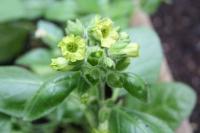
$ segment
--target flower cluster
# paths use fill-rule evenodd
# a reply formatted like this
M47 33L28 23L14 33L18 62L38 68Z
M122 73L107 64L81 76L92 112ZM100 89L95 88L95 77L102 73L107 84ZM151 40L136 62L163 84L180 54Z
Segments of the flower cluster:
M74 21L69 21L66 29L67 35L59 42L58 47L61 49L62 57L52 59L51 65L53 69L60 71L68 71L78 67L76 65L84 64L88 64L92 66L101 65L108 68L116 68L116 65L123 61L121 60L126 60L131 57L137 57L139 54L139 45L135 43L131 43L131 41L128 34L124 32L121 32L119 27L115 27L111 19L107 18L103 18L98 16L96 16L91 22L87 28L83 26L83 24L78 20Z

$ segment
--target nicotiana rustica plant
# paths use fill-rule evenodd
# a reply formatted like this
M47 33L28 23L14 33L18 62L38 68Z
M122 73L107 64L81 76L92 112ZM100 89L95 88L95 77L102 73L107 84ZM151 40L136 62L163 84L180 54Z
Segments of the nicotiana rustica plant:
M30 56L24 59L26 63L42 58L52 58L48 65L53 71L46 75L39 76L19 67L0 67L0 127L0 131L6 133L17 132L28 133L50 133L58 132L81 133L173 133L183 120L188 117L194 107L196 95L189 87L181 83L156 83L158 76L159 66L162 56L158 51L160 50L158 38L150 36L153 34L151 30L143 28L125 32L115 25L111 19L97 16L85 26L78 20L72 21L68 21L66 29L66 35L62 36L61 32L55 32L57 36L53 36L43 30L37 31L37 35L44 36L43 41L49 43L51 47L58 47L51 56L46 56L49 54L37 54L40 56ZM149 43L155 43L153 50ZM38 126L41 121L45 121L45 124ZM41 67L34 64L33 68L37 68ZM135 40L131 38L134 33ZM43 70L48 67L43 67L40 71ZM58 42L57 46L54 42Z

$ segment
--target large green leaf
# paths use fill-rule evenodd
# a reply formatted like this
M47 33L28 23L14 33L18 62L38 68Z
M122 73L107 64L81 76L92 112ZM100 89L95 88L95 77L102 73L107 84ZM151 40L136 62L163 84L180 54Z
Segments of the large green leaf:
M28 66L29 67L35 72L39 74L44 74L49 73L53 70L49 67L49 65L51 62L51 58L52 56L49 50L42 48L37 48L39 49L34 49L17 59L16 63L22 65ZM40 58L41 57L43 58Z
M25 106L26 101L37 91L42 83L42 81L36 77L36 76L24 69L16 67L0 67L0 112L2 112L6 114L18 117L22 117L23 115L23 110Z
M161 45L159 38L155 32L152 29L143 27L138 27L140 28L134 28L130 30L129 31L132 41L135 42L139 43L140 47L140 56L137 58L133 59L133 60L128 69L128 71L136 74L140 76L145 79L145 81L149 82L153 82L157 81L159 76L161 64L163 57Z
M109 129L110 133L173 133L173 131L164 123L158 119L150 115L144 113L140 113L132 110L122 109L124 110L118 109L112 110L109 122Z
M22 118L27 120L31 120L36 119L44 115L45 115L51 111L63 101L76 86L77 85L76 81L79 77L79 73L71 72L73 73L59 74L51 77L50 76L48 80L44 82L34 75L28 71L24 69L17 67L0 67L0 112L2 112L8 115L9 115Z
M28 102L25 109L25 114L24 119L28 120L32 120L40 117L48 113L58 105L69 95L72 90L76 88L77 84L77 80L79 77L80 76L79 73L68 73L60 76L56 76L56 78L53 78L45 82L40 88Z
M28 31L24 26L27 24L0 24L0 63L3 62L13 59L15 56L21 52L24 46L24 44Z
M156 84L151 86L149 90L150 92L150 98L151 98L149 103L143 103L137 100L130 96L128 96L127 100L127 104L126 106L130 108L140 110L140 111L148 113L157 117L161 119L170 125L170 127L174 129L178 127L182 120L183 120L189 116L191 112L194 107L196 99L196 96L193 90L188 86L181 83L163 83L161 84Z
M144 81L139 77L133 74L124 74L121 79L123 83L123 87L129 92L129 94L139 99L144 101L148 101L149 95L148 97L149 92L148 94L148 88Z
M9 116L5 115L0 113L0 132L3 133L10 133L11 131L11 120Z

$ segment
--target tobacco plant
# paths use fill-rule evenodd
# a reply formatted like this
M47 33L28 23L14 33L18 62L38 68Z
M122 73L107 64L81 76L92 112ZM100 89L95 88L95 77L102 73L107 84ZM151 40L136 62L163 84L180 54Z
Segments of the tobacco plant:
M111 19L97 16L85 25L80 20L68 21L65 34L60 29L58 33L51 24L51 28L46 30L42 29L37 30L36 34L54 50L46 52L48 54L35 54L38 56L30 56L20 60L21 64L25 62L31 63L30 68L38 73L48 70L45 74L37 75L21 67L13 66L0 67L0 128L1 132L6 133L18 132L21 133L50 133L58 132L81 133L173 133L183 120L188 117L194 107L196 95L189 86L179 83L157 83L162 59L162 54L159 39L151 29L141 27L125 31L116 26ZM45 64L42 64L43 58L47 58ZM53 28L53 32L46 32ZM36 63L30 62L35 60ZM38 58L40 62L37 64Z

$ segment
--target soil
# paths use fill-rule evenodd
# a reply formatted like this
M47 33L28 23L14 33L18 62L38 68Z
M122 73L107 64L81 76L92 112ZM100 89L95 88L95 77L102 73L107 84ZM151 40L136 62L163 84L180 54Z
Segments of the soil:
M193 124L195 129L195 133L200 133L200 0L173 0L171 4L163 4L155 14L151 17L154 26L156 30L161 38L163 45L164 51L171 70L175 80L178 81L184 82L190 85L197 92L198 98L197 104L193 113L191 117L191 121Z

